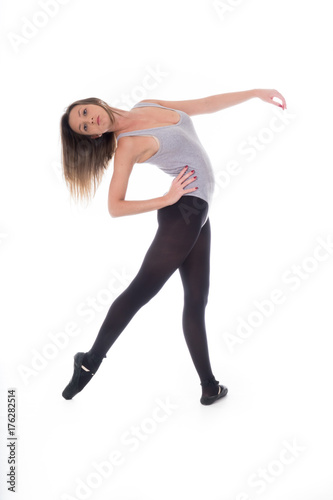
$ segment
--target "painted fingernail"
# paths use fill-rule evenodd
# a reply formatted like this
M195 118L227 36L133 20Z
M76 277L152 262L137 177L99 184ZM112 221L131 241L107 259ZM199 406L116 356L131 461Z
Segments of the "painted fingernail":
M197 179L197 176L196 176L192 179Z
M194 173L196 171L192 170L191 173Z
M197 190L198 188L199 187L194 188Z

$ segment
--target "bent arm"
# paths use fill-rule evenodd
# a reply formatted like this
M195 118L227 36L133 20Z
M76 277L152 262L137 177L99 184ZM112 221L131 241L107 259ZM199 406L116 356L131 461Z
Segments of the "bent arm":
M131 201L127 200L119 200L115 203L109 201L109 212L112 217L119 217L123 216L134 215L151 211L157 210L166 206L167 206L165 198L162 195L162 197L145 200L135 200Z
M180 101L144 100L140 102L149 102L156 103L163 106L182 111L189 115L194 115L211 113L219 111L244 102L252 98L257 97L267 102L281 107L285 110L286 104L284 97L277 90L258 89L249 90L220 94L206 97L199 99ZM282 105L272 100L275 96L282 101Z
M121 145L118 145L114 160L114 170L109 189L108 200L108 209L111 217L117 217L137 214L160 209L168 205L168 199L164 196L147 200L129 201L125 199L129 178L137 158L130 139L128 138L126 142L126 148L124 140L122 141Z
M193 176L194 170L190 171L186 165L177 176L173 180L169 191L163 196L147 200L139 200L131 201L125 200L129 177L136 159L136 153L134 152L133 143L130 138L126 138L126 148L124 138L120 147L118 146L115 156L114 171L109 188L108 205L109 212L112 217L116 217L137 214L160 209L175 203L185 194L189 194L195 191L197 187L190 187L190 184L197 178Z

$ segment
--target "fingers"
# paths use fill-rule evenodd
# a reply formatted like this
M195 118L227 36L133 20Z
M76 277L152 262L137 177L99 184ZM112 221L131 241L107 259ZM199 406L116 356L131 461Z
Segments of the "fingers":
M196 191L198 188L199 187L195 187L193 188L185 189L184 188L183 193L188 193Z
M280 98L282 102L282 105L280 102L274 101L272 98L272 103L279 107L283 109L283 110L286 109L287 105L286 107L286 102L284 98Z
M186 179L183 179L185 180L181 182L181 184L183 188L185 187L196 180L197 178L197 176L194 176L194 177ZM192 173L191 174L192 176Z
M182 183L192 175L193 175L194 171L194 170L191 171L187 173L185 172L187 171L189 167L187 166L182 169L182 170L174 180L176 181L174 182L178 182L181 180Z
M168 197L170 204L176 203L184 194L192 193L198 189L198 187L195 187L186 189L184 188L193 182L198 178L192 175L196 172L192 170L188 172L187 171L189 167L185 166L178 175L178 176L173 179L170 189L168 193Z
M194 172L196 171L192 170L186 174L186 170L188 169L188 165L187 167L181 171L181 172L174 180L175 185L179 187L182 190L188 185L193 182L197 179L197 176L193 176ZM192 189L195 190L195 189L196 188Z
M188 168L188 166L185 166L174 180L175 181L176 181L180 180L187 170Z
M277 106L283 108L281 109L286 109L286 107L287 107L285 98L282 95L282 94L275 90L274 90L271 97L271 102ZM272 100L275 98L276 98L282 101L282 104L279 102Z

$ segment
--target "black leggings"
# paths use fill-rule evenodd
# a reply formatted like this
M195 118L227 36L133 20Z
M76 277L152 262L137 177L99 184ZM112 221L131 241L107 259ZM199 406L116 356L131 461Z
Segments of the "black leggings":
M208 203L201 199L190 195L184 195L178 202L157 211L158 223L158 229L151 245L146 254L139 272L124 292L117 297L112 304L101 327L97 337L88 355L95 359L102 359L123 330L140 308L151 300L159 291L175 271L179 269L184 289L183 329L186 342L199 377L202 382L213 377L209 357L205 326L205 308L208 301L210 257L210 223L208 218L206 222Z

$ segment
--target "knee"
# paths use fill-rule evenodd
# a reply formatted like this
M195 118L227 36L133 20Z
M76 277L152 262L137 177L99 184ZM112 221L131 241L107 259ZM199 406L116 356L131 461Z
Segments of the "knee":
M190 307L194 312L203 310L207 306L208 300L208 292L206 292L202 290L198 290L198 291L185 294L185 296L184 300L185 306Z

